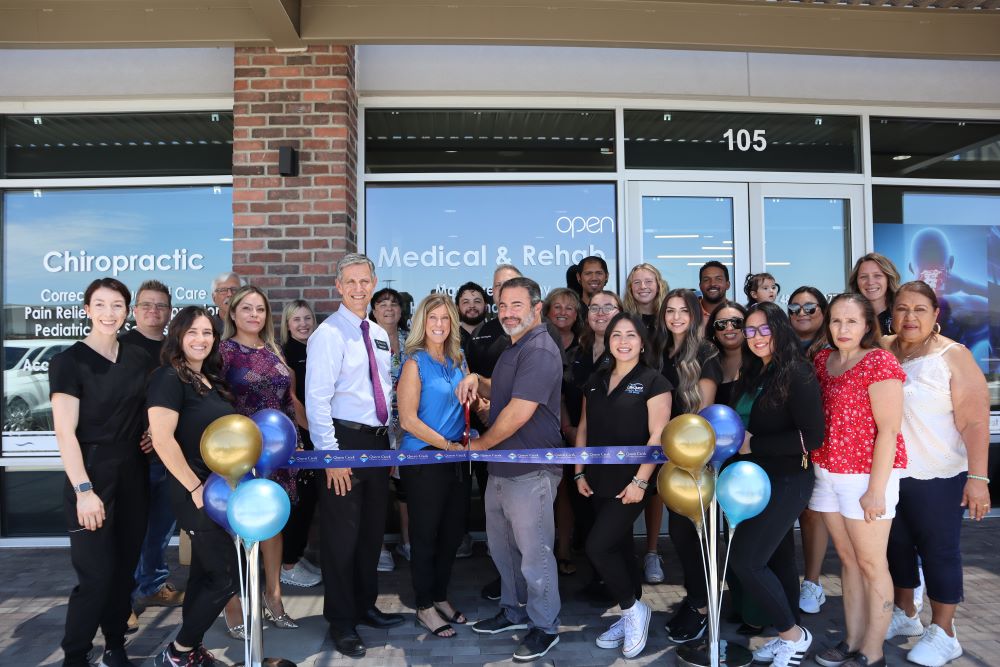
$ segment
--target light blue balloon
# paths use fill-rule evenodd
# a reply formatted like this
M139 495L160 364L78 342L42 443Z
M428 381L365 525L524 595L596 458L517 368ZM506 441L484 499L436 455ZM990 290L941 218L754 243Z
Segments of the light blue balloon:
M728 459L736 453L743 444L745 433L744 425L738 413L729 406L722 404L714 404L707 407L698 413L709 422L716 434L716 445L710 462L717 470Z
M744 520L757 516L769 503L771 492L771 484L766 472L757 464L747 461L739 461L725 468L719 476L716 487L717 499L731 525L734 527Z
M287 493L276 483L267 479L251 479L238 485L229 498L226 514L233 532L249 544L269 539L279 533L287 522L290 512L290 503Z

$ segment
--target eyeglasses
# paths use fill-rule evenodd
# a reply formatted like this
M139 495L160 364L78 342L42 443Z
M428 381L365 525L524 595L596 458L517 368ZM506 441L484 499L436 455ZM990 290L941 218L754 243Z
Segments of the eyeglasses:
M813 315L818 310L819 306L816 302L809 302L804 304L789 304L787 307L787 311L790 316L798 315L801 310L806 315Z
M172 307L168 304L148 302L140 302L135 305L139 310L149 311L153 310L166 311Z
M594 305L589 306L588 309L589 313L594 314L610 314L619 310L618 307L612 304L602 306Z
M771 328L765 324L758 327L746 326L744 329L744 334L747 339L753 339L758 333L762 336L771 336Z
M744 318L738 317L731 317L733 318L721 319L716 320L713 324L714 329L721 332L727 329L728 325L732 325L732 328L736 330L742 330L744 327Z
M226 294L233 295L238 291L239 287L219 287L214 290L214 293L219 294Z

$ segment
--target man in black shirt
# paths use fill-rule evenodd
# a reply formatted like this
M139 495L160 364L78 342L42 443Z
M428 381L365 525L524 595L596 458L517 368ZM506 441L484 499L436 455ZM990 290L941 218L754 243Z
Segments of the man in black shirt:
M149 456L150 499L147 529L135 575L136 586L133 592L133 609L141 610L153 606L177 607L183 603L184 594L166 581L169 575L165 554L170 538L175 532L176 521L170 504L165 467L153 451L150 438L144 433L140 446ZM165 327L171 316L171 295L168 287L158 280L149 280L140 285L133 308L135 327L118 337L121 343L138 347L147 355L147 376L160 365L160 355Z
M590 300L592 296L605 289L609 279L609 273L607 264L604 258L599 256L588 256L581 260L578 266L577 279L582 288L581 299L585 306L589 306Z
M461 348L468 359L469 349L473 337L479 333L485 324L487 295L485 290L475 282L467 282L458 289L455 299L460 319Z

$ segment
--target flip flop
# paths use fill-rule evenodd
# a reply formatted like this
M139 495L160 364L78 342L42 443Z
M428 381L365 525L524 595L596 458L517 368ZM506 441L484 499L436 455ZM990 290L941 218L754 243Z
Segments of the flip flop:
M461 611L456 609L450 619L443 608L435 604L434 607L439 614L444 618L446 618L449 622L461 625L467 624L468 620Z

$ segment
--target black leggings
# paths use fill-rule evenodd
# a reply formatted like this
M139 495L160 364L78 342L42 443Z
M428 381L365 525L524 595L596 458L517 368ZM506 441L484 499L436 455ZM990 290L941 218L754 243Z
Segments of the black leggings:
M735 531L731 548L729 568L741 583L745 596L755 601L770 624L780 632L789 630L797 624L799 585L794 548L789 549L787 536L801 512L807 507L814 483L814 476L810 470L782 475L770 474L771 494L769 503L760 514L739 524Z
M697 609L707 606L708 597L705 579L704 564L702 559L700 541L695 526L691 520L684 516L674 512L668 508L668 528L670 537L675 547L682 570L683 580L689 604Z
M645 507L645 502L624 504L618 498L592 496L590 500L594 510L594 522L586 541L586 554L605 584L610 594L623 610L630 608L641 595L641 573L634 551L633 524Z
M299 470L296 480L296 484L298 495L298 502L292 505L289 519L282 531L283 540L282 547L282 562L289 565L293 565L302 557L308 541L310 528L317 503L317 485L325 481L325 470Z
M187 647L196 646L202 642L204 635L214 622L237 589L237 563L234 540L231 536L201 512L202 516L197 529L187 531L191 538L192 553L189 574L183 606L182 625L176 640L179 645Z
M70 594L62 643L66 665L87 665L87 656L98 628L103 632L106 648L123 648L128 617L131 611L131 595L134 585L133 577L145 535L148 517L149 475L146 461L131 452L118 452L115 446L84 446L82 451L88 476L104 505L106 517L101 528L91 531L81 527L77 520L76 495L67 479L64 489L64 507L70 540L70 557L79 582Z
M448 599L448 589L456 552L463 538L470 505L471 479L466 463L401 466L400 475L408 499L411 554L411 575L418 608L425 608Z

